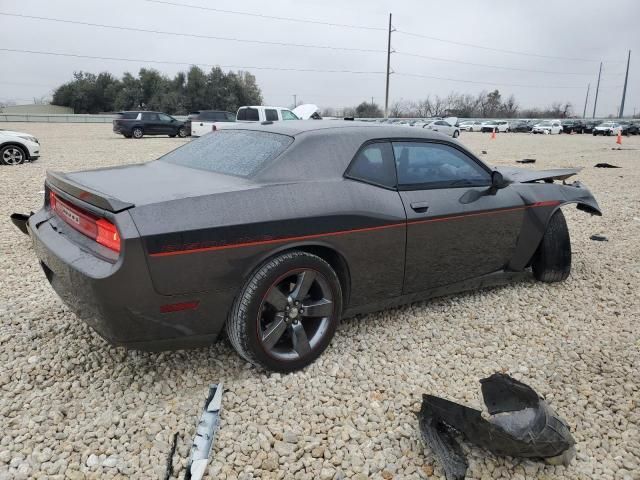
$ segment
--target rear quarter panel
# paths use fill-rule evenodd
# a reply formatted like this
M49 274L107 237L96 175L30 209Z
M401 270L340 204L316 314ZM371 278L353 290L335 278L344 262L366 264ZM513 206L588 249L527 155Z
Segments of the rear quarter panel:
M406 219L401 200L397 192L341 178L317 182L303 182L261 186L245 190L174 201L132 209L131 214L143 238L154 287L160 293L169 295L189 292L239 290L254 269L271 256L288 249L321 246L332 249L342 256L349 268L351 305L365 304L382 297L400 295L403 281Z

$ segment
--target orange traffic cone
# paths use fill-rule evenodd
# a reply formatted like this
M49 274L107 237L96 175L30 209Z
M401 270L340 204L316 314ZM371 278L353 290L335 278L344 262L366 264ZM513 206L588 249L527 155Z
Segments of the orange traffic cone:
M491 138L492 140L496 138L496 131L495 127L492 131Z
M621 130L619 130L617 136L616 144L622 145L622 137Z

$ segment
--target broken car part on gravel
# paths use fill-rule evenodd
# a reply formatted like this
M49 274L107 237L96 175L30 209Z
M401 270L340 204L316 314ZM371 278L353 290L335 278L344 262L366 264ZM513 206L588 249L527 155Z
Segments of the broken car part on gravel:
M575 442L567 425L532 388L504 374L498 373L481 380L483 398L489 414L488 420L482 417L482 412L432 395L423 395L422 408L418 415L421 434L424 442L434 453L442 465L448 480L463 480L468 464L462 450L455 437L456 432L475 445L482 447L497 455L531 458L544 458L548 463L568 465L575 454Z
M528 158L527 158L520 160L516 160L516 163L528 164L529 163L535 163L536 161L536 159Z
M589 238L592 240L597 241L608 241L608 239L606 236L600 235L593 235Z
M33 212L29 215L17 213L13 213L10 217L13 224L23 233L28 235L27 225L26 227L28 221Z
M607 163L599 163L595 165L595 168L622 168L618 166L617 166Z
M196 428L196 432L190 452L190 456L185 475L185 480L200 480L204 475L208 462L208 458L212 449L213 444L220 419L220 413L223 388L222 383L210 386L209 392L203 412Z

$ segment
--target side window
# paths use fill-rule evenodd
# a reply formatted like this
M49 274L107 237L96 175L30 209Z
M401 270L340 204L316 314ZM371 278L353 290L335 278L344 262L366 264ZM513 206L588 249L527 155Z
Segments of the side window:
M278 121L278 115L276 110L274 109L266 109L265 111L265 115L266 121Z
M236 116L231 113L227 112L225 115L226 117L226 121L230 121L232 122L236 120Z
M172 117L168 116L170 115L162 114L163 113L157 115L159 116L160 121L168 123L172 121Z
M157 113L149 112L143 112L142 115L142 120L147 121L158 121L158 117Z
M259 121L259 114L257 109L251 108L244 108L239 110L237 114L237 120L254 121Z
M299 118L292 112L288 110L281 110L282 120L298 120Z
M346 173L347 177L373 184L391 188L396 186L396 173L393 158L393 154L390 142L380 142L366 145L357 154Z
M491 181L490 174L471 158L460 151L448 145L424 142L393 142L393 151L397 168L398 185L416 189L425 188L445 188L457 186L480 186L489 185Z

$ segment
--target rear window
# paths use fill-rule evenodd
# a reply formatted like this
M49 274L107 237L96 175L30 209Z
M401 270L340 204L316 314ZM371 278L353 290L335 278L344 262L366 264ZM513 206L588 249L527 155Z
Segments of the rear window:
M237 116L237 120L252 121L259 121L259 113L257 109L251 108L242 108L238 110Z
M120 112L118 119L136 119L138 115L138 112L122 112L121 114Z
M220 130L199 138L163 156L159 160L182 166L224 174L246 177L251 175L279 155L293 142L293 138L285 135L266 132L246 130Z

